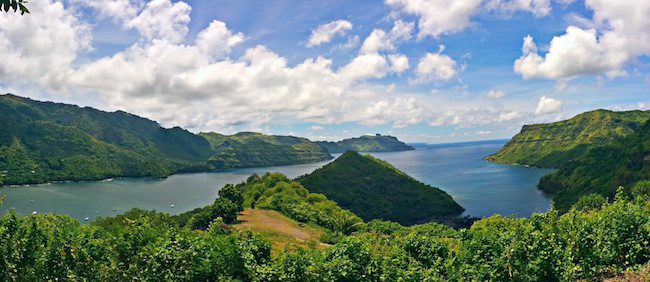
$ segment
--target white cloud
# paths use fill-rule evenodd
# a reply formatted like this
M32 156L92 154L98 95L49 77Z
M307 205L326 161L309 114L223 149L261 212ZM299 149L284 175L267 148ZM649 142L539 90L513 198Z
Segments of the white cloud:
M524 55L516 60L514 67L515 72L521 74L524 79L538 78L547 79L555 79L572 78L583 74L598 73L608 71L615 71L615 73L620 73L623 62L615 57L611 57L598 41L595 30L584 30L571 26L566 29L566 34L554 38L551 42L549 50L545 57L538 55L536 46L530 34L524 38L524 42L522 50Z
M110 18L125 22L134 18L142 8L144 5L144 0L72 0L71 2L77 5L84 5L93 9L103 18Z
M395 44L410 39L412 31L414 27L414 23L409 23L398 20L394 22L394 26L388 34L384 30L378 29L374 29L368 37L364 41L360 50L360 53L365 54L376 53L380 51L393 51L396 49Z
M151 0L144 8L138 16L125 23L125 27L133 28L139 31L145 39L150 41L155 39L168 41L172 43L178 43L182 42L189 29L187 25L190 21L190 16L191 8L186 2L179 2L173 3L169 0Z
M496 99L502 98L506 96L506 94L500 90L491 90L485 95L489 98Z
M537 107L535 111L535 115L542 115L552 113L560 112L562 108L562 101L551 98L550 97L542 96L539 100Z
M453 1L443 0L385 0L386 4L391 7L394 12L413 15L419 18L418 25L419 31L418 38L423 38L426 36L438 37L442 35L451 34L463 31L473 25L471 18L480 13L496 13L505 15L509 15L519 11L529 12L539 17L548 15L551 10L550 0L457 0Z
M341 68L340 72L343 77L351 81L360 80L364 80L372 78L380 78L386 75L388 71L387 61L386 61L385 57L375 53L371 54L362 54L355 58L347 65Z
M420 59L416 71L417 79L413 82L418 83L425 83L443 81L453 78L457 73L457 63L448 56L437 53L428 53ZM441 52L445 48L441 47Z
M340 35L344 35L346 31L351 30L353 26L351 22L344 20L338 20L325 24L319 26L319 27L312 31L311 35L307 43L307 47L312 47L320 45L324 43L330 42L335 36Z
M450 110L436 115L433 119L429 121L429 125L433 126L450 125L455 125L461 128L465 127L469 127L494 123L519 121L526 117L526 114L518 111L505 109L486 108L482 107L476 108L469 108L469 107L462 110Z
M471 23L470 18L477 10L482 0L461 0L457 1L437 0L386 0L385 3L395 10L402 13L414 15L419 17L418 27L419 31L418 38L422 38L428 35L435 37L445 34L459 32L469 27Z
M585 0L587 7L593 11L593 17L590 25L597 29L584 29L572 26L568 27L565 34L554 37L551 41L549 50L543 57L537 54L531 37L527 37L524 41L524 55L515 62L515 70L525 78L560 79L569 79L582 75L604 73L611 77L626 75L626 64L638 57L650 55L650 34L647 32L650 28L650 1L642 0L618 1L596 0Z
M324 127L316 125L312 125L310 128L311 131L321 131L325 129Z
M22 16L18 13L5 13L0 18L0 49L2 49L2 62L0 66L0 81L18 83L28 83L36 81L55 90L60 89L65 83L67 72L80 53L91 50L92 36L90 32L90 26L77 19L73 11L65 8L62 3L49 0L29 2L30 15Z
M199 33L196 39L196 46L205 54L212 56L217 56L219 57L229 53L233 47L242 43L245 38L241 32L234 34L227 28L226 24L220 21L214 20L209 26L209 27Z
M401 73L405 71L409 68L409 61L407 56L406 55L398 54L392 54L387 56L390 62L390 70L396 73Z
M489 0L483 5L489 10L495 11L499 13L507 14L511 14L517 11L528 11L539 17L548 15L552 9L550 0L512 0L508 1L500 0Z

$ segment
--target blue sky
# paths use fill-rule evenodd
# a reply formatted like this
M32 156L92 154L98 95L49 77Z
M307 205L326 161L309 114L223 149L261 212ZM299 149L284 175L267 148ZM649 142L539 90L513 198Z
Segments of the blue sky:
M337 1L218 1L122 0L64 1L33 1L30 16L7 15L0 19L0 43L13 59L0 66L0 91L41 99L95 107L105 110L123 110L158 121L165 126L181 126L192 131L215 131L225 133L252 131L303 136L319 140L334 140L371 133L391 134L410 142L434 143L508 138L517 133L523 124L562 120L581 112L599 108L619 110L650 109L650 18L650 5L647 1L567 0L462 0L452 2L437 0Z

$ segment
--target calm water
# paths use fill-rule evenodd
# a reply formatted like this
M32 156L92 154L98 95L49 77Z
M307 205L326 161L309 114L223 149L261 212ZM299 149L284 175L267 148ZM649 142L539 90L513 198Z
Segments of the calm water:
M268 171L283 173L292 178L314 170L329 162L320 162L301 165L238 169L223 172L186 174L173 175L163 180L133 179L116 179L112 181L75 183L54 183L50 185L0 188L0 195L7 195L2 210L14 208L20 213L27 214L36 211L40 213L49 212L68 214L78 219L93 218L100 216L113 216L135 207L172 213L176 214L210 204L217 196L218 189L229 183L240 183L253 173L262 174ZM376 153L372 155L389 162L422 182L441 188L454 197L459 204L466 208L466 214L480 217L495 214L528 216L535 212L548 210L550 199L535 188L539 178L551 170L492 164L481 159L485 156L497 151L506 141L491 141L457 144L435 145L418 145L416 151Z

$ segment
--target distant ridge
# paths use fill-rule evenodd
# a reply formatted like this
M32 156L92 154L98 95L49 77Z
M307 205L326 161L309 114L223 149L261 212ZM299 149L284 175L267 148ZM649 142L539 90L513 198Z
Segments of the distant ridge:
M216 133L201 133L200 135L210 142L213 152L212 156L208 159L208 163L218 169L229 168L254 167L265 166L299 164L327 160L332 158L328 151L322 148L315 143L305 138L289 136L276 136L250 132L243 132L232 135L224 135Z
M343 153L350 150L360 152L376 152L399 151L415 150L415 148L400 141L396 137L378 134L374 135L364 135L359 137L346 139L337 142L325 141L317 141L316 143L331 153Z

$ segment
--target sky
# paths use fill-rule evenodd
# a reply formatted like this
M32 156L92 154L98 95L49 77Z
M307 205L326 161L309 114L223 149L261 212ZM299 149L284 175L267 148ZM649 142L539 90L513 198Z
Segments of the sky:
M228 134L244 131L301 136L316 140L334 140L367 134L390 134L408 142L440 143L511 138L525 124L551 122L566 119L582 112L602 108L614 110L650 110L650 0L481 0L289 1L213 0L182 1L160 0L32 0L27 3L31 14L0 14L0 47L3 51L0 67L0 93L10 93L35 99L89 106L108 111L122 110L154 120L166 127L180 126L193 132L211 131Z

